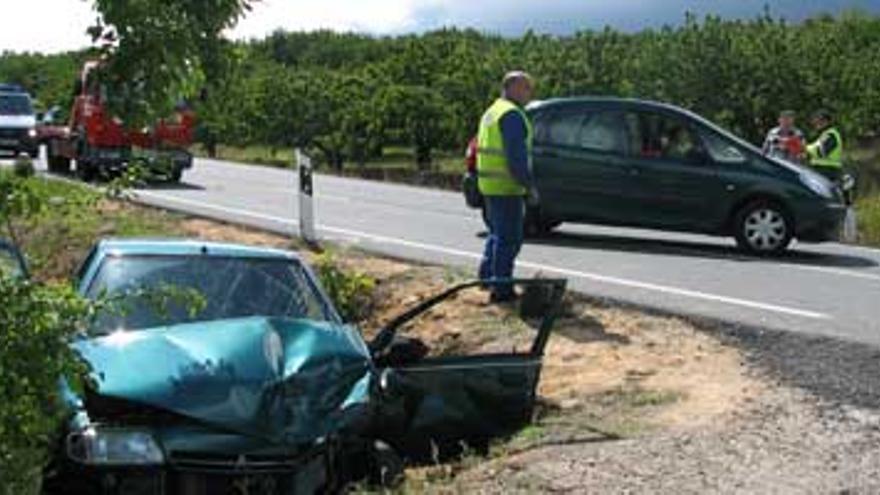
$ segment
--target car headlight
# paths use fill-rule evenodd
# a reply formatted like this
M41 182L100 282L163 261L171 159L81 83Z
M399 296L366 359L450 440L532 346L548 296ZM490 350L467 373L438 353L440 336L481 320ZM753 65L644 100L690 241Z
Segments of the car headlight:
M28 131L28 136L33 139L37 137L37 132L35 128L30 128Z
M70 458L81 463L93 465L158 465L164 463L164 454L150 432L136 429L91 427L83 431L69 434L67 441L67 451Z
M816 194L827 199L833 199L834 197L832 186L827 180L822 177L805 174L801 174L801 182L809 189Z

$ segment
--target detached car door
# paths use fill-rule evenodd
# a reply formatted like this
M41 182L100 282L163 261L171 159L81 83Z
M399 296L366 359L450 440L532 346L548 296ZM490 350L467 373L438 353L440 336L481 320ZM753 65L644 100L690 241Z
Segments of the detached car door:
M17 278L25 278L28 276L27 267L23 257L18 249L12 244L0 238L0 274Z
M432 460L461 451L466 445L479 450L485 447L490 439L515 433L531 421L545 348L565 290L565 280L530 280L517 282L523 295L517 306L486 306L480 302L488 296L478 291L479 282L457 286L427 301L388 324L371 344L381 373L381 387L385 396L375 434L410 459Z

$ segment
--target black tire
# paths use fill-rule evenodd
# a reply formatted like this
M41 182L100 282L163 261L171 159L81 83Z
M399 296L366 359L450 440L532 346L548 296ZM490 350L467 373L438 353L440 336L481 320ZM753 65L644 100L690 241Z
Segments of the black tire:
M759 255L778 255L787 249L793 237L794 231L794 221L786 208L776 201L768 200L757 200L747 204L736 213L734 221L734 235L739 248L749 253Z
M47 162L48 170L52 173L57 174L61 174L65 175L70 173L70 159L60 156L50 154L47 158Z
M78 160L76 166L76 174L79 179L85 182L91 182L95 180L97 176L97 169L90 162Z
M392 447L385 443L377 440L372 446L371 453L369 460L369 476L368 480L371 486L387 489L399 486L403 480L405 465L403 460Z
M179 167L175 167L168 175L168 182L173 183L178 183L181 181L183 173L183 168Z

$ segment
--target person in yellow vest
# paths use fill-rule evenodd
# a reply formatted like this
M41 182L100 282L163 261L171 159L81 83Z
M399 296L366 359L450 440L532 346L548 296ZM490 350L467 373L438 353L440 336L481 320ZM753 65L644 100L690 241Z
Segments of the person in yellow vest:
M808 145L806 149L810 164L814 169L836 183L841 179L843 171L843 142L840 132L834 127L831 114L827 111L821 110L813 117L813 125L819 136L814 142Z
M477 164L478 188L485 198L489 227L489 232L479 270L480 280L507 280L513 277L515 260L522 246L525 199L529 195L536 201L537 195L533 182L531 170L532 125L523 107L531 101L533 93L533 80L526 72L514 71L505 75L502 84L502 96L493 103L482 116L477 137ZM490 302L505 302L517 298L512 284L493 285Z

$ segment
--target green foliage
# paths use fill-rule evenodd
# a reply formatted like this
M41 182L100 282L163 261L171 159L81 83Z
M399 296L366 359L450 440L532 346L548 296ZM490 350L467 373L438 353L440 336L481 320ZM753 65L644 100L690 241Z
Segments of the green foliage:
M95 42L101 43L99 50L104 61L101 71L102 79L108 90L109 102L116 115L133 124L146 123L170 114L179 99L197 94L207 80L217 80L226 67L224 49L226 45L221 39L221 33L231 26L251 8L252 0L142 0L135 2L121 2L117 0L93 0L100 17L97 24L89 30Z
M815 18L795 25L765 16L748 21L687 17L681 26L623 34L609 28L560 37L527 33L518 38L503 38L468 30L446 29L419 35L384 37L325 31L309 33L276 32L264 40L234 43L221 40L220 32L244 13L252 2L241 0L124 2L96 0L103 19L99 32L119 40L109 44L108 83L127 113L164 115L177 98L204 87L206 99L199 105L199 138L210 154L219 145L265 145L278 150L299 146L315 150L323 162L338 168L347 160L360 164L375 160L386 147L403 146L415 148L417 161L426 164L439 150L460 149L475 132L479 116L498 93L501 74L516 67L530 71L537 79L538 96L614 95L667 101L695 111L758 143L784 107L797 110L803 118L822 106L835 112L848 139L880 132L880 66L875 62L880 43L880 18L858 12ZM6 54L0 58L0 80L23 82L46 105L63 104L83 53L52 56Z
M0 406L0 487L5 494L37 493L38 480L52 436L61 420L58 393L58 380L60 376L77 377L83 376L84 368L75 358L67 343L67 339L85 324L91 313L91 304L79 297L69 286L44 286L10 278L0 274L0 327L3 331L0 347L0 396L4 402Z
M859 232L859 240L861 243L873 246L880 246L880 192L873 192L858 200L856 205L856 209L858 213L857 219Z
M31 177L35 175L35 168L33 162L33 160L25 156L21 156L16 158L13 165L13 170L15 175L20 178L26 178Z
M0 273L0 327L2 331L0 338L0 444L0 488L6 493L37 493L38 478L45 454L58 423L58 380L60 376L69 376L75 383L82 374L83 368L74 358L66 342L72 333L83 328L85 323L93 314L93 304L82 299L68 286L46 286L11 277L9 273ZM0 171L0 220L6 228L6 235L17 242L18 234L15 226L39 216L49 205L47 199L41 195L35 179Z
M323 287L339 312L346 322L358 322L368 317L373 307L374 299L374 290L376 286L376 280L369 276L360 272L348 270L341 266L332 253L326 252L317 259L315 265L318 277Z
M71 106L73 99L73 88L76 75L84 58L84 54L73 52L49 55L37 54L17 54L5 52L0 55L0 81L18 84L27 89L36 99L35 106L38 111L44 111L56 105L61 109L62 113L58 115L60 121L66 120L67 111Z

